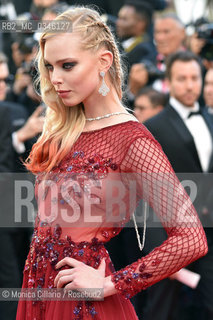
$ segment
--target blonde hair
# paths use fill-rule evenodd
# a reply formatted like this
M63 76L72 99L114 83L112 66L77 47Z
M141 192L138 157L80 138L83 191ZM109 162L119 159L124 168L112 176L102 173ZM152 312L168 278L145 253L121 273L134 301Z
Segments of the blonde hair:
M40 49L38 55L38 63L40 88L43 101L48 107L47 109L45 125L42 134L35 145L34 145L26 163L26 167L30 170L35 173L43 171L48 172L59 163L69 151L81 133L85 125L85 116L82 102L78 105L70 107L65 106L62 101L58 96L49 78L48 71L45 66L44 59L44 50L45 42L48 36L53 35L53 33L43 33L40 39ZM72 23L72 32L77 32L81 35L83 49L96 51L104 46L113 53L113 61L109 71L110 80L116 91L120 99L122 98L122 88L124 75L121 66L120 55L114 37L109 28L101 19L100 15L96 10L84 7L73 7L60 15L54 20L60 20L67 21Z

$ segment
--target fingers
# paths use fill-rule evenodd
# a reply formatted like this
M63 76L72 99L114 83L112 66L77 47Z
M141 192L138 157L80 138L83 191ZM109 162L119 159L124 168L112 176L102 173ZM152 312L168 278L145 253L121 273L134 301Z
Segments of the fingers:
M65 275L67 276L63 276L59 278L55 285L55 287L60 288L62 288L67 284L73 281L74 277L73 275Z
M70 266L71 267L77 267L83 264L82 263L82 262L79 261L75 259L69 257L65 257L65 258L58 262L55 267L57 269L62 267L66 265Z
M54 282L54 286L58 288L62 288L63 287L65 283L72 281L73 281L73 274L75 271L75 269L74 268L79 266L83 265L83 263L77 260L72 258L67 257L63 259L56 264L55 268L58 269L64 266L68 266L73 267L73 269L68 269L59 271L59 272L55 278Z
M64 286L64 289L74 290L77 289L76 286L77 285L73 282L70 282Z
M70 269L62 270L59 272L58 273L56 277L55 276L54 285L56 288L57 284L57 283L61 277L69 275L73 275L74 271L74 267L73 269Z

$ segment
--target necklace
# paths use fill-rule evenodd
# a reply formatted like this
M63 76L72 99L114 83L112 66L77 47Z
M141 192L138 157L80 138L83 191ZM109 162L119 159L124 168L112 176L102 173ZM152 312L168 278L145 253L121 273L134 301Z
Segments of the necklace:
M86 118L86 121L90 121L99 120L105 118L112 117L110 116L117 115L121 114L132 115L126 112L113 112L115 113L110 113L103 116L101 116L94 118Z

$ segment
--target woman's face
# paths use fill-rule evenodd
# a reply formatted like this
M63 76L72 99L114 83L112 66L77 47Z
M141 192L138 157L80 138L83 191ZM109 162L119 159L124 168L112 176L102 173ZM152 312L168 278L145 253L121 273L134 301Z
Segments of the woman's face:
M73 106L83 102L84 104L88 101L92 101L98 94L98 89L100 85L99 66L99 62L98 55L91 51L82 49L80 36L76 34L65 33L61 34L55 35L46 39L44 50L44 57L45 65L48 70L50 80L61 99L66 106Z

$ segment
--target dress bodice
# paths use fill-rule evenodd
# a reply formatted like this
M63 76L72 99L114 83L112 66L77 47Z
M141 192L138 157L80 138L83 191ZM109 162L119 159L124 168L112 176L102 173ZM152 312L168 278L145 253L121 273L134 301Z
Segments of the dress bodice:
M112 276L112 280L117 288L128 298L143 289L166 277L206 253L206 244L205 235L195 210L188 196L178 180L161 147L148 130L140 123L133 121L128 121L97 130L82 133L77 140L70 151L60 164L47 175L39 174L36 180L36 195L38 203L38 215L36 229L38 234L45 238L45 231L56 235L57 241L90 242L106 242L116 235L130 218L141 198L148 203L160 219L168 234L168 238L161 246L154 249L151 253Z
M36 181L36 195L38 203L38 217L43 230L45 226L51 227L60 226L60 233L61 237L71 236L74 241L90 241L94 237L101 241L108 241L114 236L119 233L121 229L129 219L136 206L137 199L131 194L138 188L132 184L137 181L130 171L127 164L123 164L126 155L130 145L139 134L141 135L144 129L141 125L133 121L126 123L122 123L97 130L82 133L64 160L47 175L43 174L38 175ZM134 129L134 136L132 131Z

